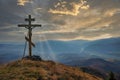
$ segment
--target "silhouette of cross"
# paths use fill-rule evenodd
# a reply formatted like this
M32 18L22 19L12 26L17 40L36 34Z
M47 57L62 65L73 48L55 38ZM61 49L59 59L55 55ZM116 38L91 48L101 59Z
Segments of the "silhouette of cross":
M24 27L28 29L28 35L30 36L26 37L25 35L25 39L28 41L29 45L29 55L31 58L32 54L32 46L35 47L35 45L32 41L32 29L36 27L41 27L41 25L39 24L31 24L32 21L35 21L35 19L30 17L32 16L30 15L28 15L28 18L24 18L26 19L24 20L28 22L28 24L21 24L17 26L20 27Z

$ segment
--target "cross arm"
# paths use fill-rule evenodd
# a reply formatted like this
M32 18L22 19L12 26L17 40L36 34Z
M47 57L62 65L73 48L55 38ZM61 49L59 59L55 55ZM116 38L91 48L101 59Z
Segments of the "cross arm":
M34 24L30 26L34 27L41 27L41 25L36 24Z
M27 27L29 25L23 24L19 24L18 27Z

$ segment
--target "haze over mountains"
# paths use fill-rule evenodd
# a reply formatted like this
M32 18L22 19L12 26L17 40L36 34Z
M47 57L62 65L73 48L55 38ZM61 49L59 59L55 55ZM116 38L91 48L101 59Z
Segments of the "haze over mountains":
M68 65L75 66L83 66L95 68L102 71L103 72L114 70L112 71L116 72L120 72L120 68L119 70L120 64L120 57L119 59L120 53L120 38L107 38L109 39L105 39L93 41L80 40L70 41L54 41L50 40L45 42L45 41L40 42L36 42L36 48L33 48L33 52L35 55L39 55L43 58L42 59L48 60L48 59L60 62ZM23 43L0 43L0 63L7 63L7 62L22 58L23 53L24 45Z
M74 41L54 41L50 40L48 41L36 42L35 45L36 43L36 48L33 48L33 53L38 55L42 56L43 59L47 58L49 58L47 57L52 58L54 54L54 57L58 60L63 60L64 62L64 58L66 60L73 59L82 58L86 59L93 58L101 58L109 60L120 60L119 55L120 57L120 38L108 38L110 39L105 39L93 41L76 40ZM14 59L15 56L15 58L22 57L23 53L24 45L23 43L0 43L0 53L1 51L0 56L1 58L0 59Z

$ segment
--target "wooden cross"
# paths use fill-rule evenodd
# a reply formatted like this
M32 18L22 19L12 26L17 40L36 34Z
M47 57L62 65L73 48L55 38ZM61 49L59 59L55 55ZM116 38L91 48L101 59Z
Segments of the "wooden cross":
M24 27L28 29L28 37L25 36L25 39L28 41L29 45L29 55L31 58L32 54L32 46L35 47L35 45L32 41L32 29L36 27L41 27L41 25L37 24L31 24L32 21L35 21L35 19L30 17L32 16L30 15L28 15L28 18L24 18L26 19L24 20L28 22L28 24L21 24L17 26L20 27Z

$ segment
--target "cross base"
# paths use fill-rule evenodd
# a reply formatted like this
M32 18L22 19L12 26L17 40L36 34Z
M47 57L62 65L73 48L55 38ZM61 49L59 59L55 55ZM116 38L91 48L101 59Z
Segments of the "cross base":
M42 58L40 56L35 55L31 56L26 56L21 59L29 60L38 61L42 61Z

